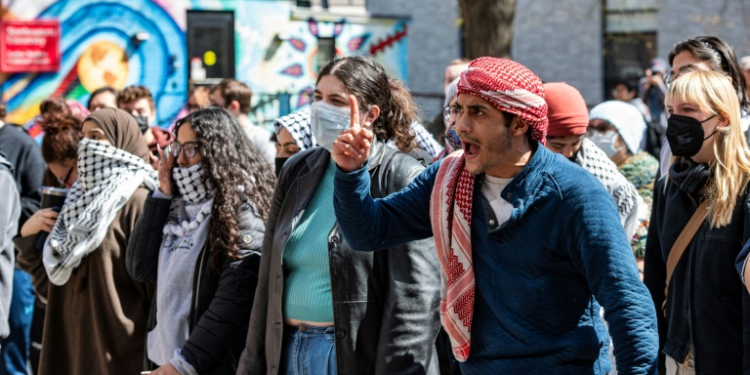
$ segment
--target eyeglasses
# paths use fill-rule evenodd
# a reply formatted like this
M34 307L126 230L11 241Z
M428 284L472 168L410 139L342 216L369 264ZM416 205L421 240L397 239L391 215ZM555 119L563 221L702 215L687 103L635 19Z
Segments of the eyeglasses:
M444 119L445 123L450 123L455 121L458 114L458 109L454 106L449 106L451 105L444 107L443 112Z
M172 141L169 146L171 151L172 156L176 158L179 157L181 151L184 151L184 153L187 158L191 158L195 157L197 151L201 144L199 141L189 141L182 144L176 141Z
M72 173L74 167L71 167L67 173L64 178L60 179L59 177L56 177L57 182L62 186L67 186L66 184L70 177Z

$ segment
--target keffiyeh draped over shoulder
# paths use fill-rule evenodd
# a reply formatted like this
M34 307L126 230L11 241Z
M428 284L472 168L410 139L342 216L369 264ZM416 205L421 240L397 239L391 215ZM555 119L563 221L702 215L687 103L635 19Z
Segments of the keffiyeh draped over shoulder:
M43 260L50 281L57 285L64 285L68 280L73 270L80 264L82 259L100 246L112 222L121 209L140 186L144 184L151 190L158 188L157 174L146 160L148 151L135 120L128 113L115 109L104 109L93 113L86 121L93 121L100 127L112 145L83 138L79 145L77 166L78 170L78 179L71 189L56 223L44 247Z
M458 361L463 362L467 360L470 354L472 324L475 294L475 280L472 257L471 232L472 203L475 177L465 169L466 162L463 151L459 150L446 157L440 166L430 200L430 214L437 256L441 266L441 300L439 310L442 324L450 339L453 353Z

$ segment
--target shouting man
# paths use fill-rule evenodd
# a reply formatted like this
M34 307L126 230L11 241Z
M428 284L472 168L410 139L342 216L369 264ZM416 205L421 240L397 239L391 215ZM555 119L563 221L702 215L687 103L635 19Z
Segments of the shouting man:
M600 304L604 307L620 374L656 374L658 344L655 311L646 287L640 282L637 267L613 201L597 179L575 164L543 147L548 124L543 85L536 75L523 66L507 59L477 58L460 77L456 129L464 148L431 166L402 191L377 201L370 197L370 181L366 166L373 132L360 126L354 98L351 109L352 127L342 132L335 143L333 157L338 166L335 179L334 206L340 227L354 250L371 251L434 235L442 273L441 318L462 372L467 375L494 373L607 374L612 367L608 357L609 335L599 315Z

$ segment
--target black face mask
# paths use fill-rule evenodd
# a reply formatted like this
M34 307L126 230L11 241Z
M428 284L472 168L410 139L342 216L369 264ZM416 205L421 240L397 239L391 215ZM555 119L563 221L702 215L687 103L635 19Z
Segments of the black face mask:
M684 157L691 157L697 154L700 150L704 141L708 139L714 135L718 128L706 138L703 128L701 124L715 117L715 114L702 122L692 117L673 114L668 118L668 126L666 132L666 136L673 155Z
M141 131L141 133L145 133L148 129L150 129L148 117L144 116L133 116L135 119Z
M275 160L275 169L276 177L279 177L280 174L283 166L285 163L289 158L290 157L276 157Z

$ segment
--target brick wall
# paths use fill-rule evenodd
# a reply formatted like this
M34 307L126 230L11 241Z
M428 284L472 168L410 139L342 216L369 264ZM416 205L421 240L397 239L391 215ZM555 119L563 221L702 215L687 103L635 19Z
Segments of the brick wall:
M602 23L601 0L518 0L512 57L530 68L545 81L565 81L580 90L589 105L595 105L603 100L603 65L601 53ZM661 0L656 3L658 7L656 25L658 55L666 59L669 52L677 42L699 35L714 35L726 40L734 47L738 58L750 54L750 3L746 1L723 0L719 1L691 0Z
M566 82L580 91L588 104L596 104L602 100L603 88L603 64L601 54L601 6L599 0L518 0L516 14L514 36L511 53L513 59L525 65L547 82Z
M750 3L746 1L738 1L724 0L715 2L698 0L661 0L659 4L659 10L657 17L659 28L657 35L659 55L666 59L674 44L691 37L706 35L712 35L722 38L735 48L738 59L750 53Z
M409 89L416 94L424 93L442 96L443 86L443 75L447 63L460 56L459 34L456 22L458 15L458 2L454 0L367 0L368 11L373 15L406 16L413 18L410 26L408 39L409 47ZM417 103L421 108L426 119L431 119L440 112L443 99L417 97Z

